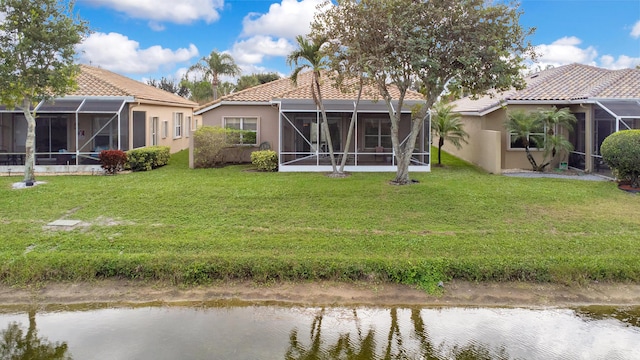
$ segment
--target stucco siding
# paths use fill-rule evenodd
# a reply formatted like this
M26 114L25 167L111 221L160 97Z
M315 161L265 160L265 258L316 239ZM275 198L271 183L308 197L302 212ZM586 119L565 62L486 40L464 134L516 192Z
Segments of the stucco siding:
M174 153L184 149L188 148L191 131L195 125L193 112L193 108L170 106L161 106L153 104L136 104L129 107L129 132L130 132L128 148L134 148L133 137L134 132L133 126L134 112L145 112L144 128L145 134L145 146L151 146L153 143L152 123L154 118L158 118L158 127L156 130L157 145L170 147L170 152ZM182 122L180 130L180 135L176 137L176 113L182 113Z

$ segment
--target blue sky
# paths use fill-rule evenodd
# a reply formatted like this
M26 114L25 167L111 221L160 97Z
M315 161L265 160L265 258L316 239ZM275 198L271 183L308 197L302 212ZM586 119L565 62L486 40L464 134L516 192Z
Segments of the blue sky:
M276 72L287 76L291 71L284 59L295 47L295 36L307 33L319 0L76 0L76 10L82 18L88 21L93 32L78 48L80 62L95 65L142 81L164 77L179 79L191 65L214 50L229 52L247 75L256 72ZM640 0L521 0L522 15L520 21L523 26L538 29L530 39L541 55L534 67L544 68L549 65L557 66L575 62L615 69L640 65Z

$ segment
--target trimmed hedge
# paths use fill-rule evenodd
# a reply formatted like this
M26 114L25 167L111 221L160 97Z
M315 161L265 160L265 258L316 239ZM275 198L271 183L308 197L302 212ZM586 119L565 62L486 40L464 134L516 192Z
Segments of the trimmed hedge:
M151 146L127 151L128 159L128 166L133 171L148 171L168 164L170 156L170 147L166 146Z
M601 154L605 163L614 170L619 180L623 181L627 181L634 187L640 187L640 130L624 130L612 134L605 138L601 146Z
M260 151L255 151L251 153L251 161L253 165L257 167L261 171L276 171L278 167L278 160L276 152L272 150L264 150Z

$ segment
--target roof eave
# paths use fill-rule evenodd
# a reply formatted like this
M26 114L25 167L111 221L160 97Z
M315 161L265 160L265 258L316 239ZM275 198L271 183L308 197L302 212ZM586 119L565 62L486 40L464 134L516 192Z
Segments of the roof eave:
M198 110L194 111L194 115L200 115L223 105L246 106L270 106L274 103L270 101L222 101L211 105Z

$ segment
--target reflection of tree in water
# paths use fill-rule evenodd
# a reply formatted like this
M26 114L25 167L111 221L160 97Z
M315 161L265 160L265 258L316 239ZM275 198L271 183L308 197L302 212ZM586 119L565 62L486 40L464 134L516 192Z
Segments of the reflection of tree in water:
M411 309L411 322L413 326L413 334L420 344L419 348L406 348L398 319L398 308L391 308L389 314L391 319L390 326L385 343L380 354L377 353L377 346L374 329L370 329L363 333L362 326L354 308L353 313L356 325L357 338L353 340L350 333L340 333L334 344L327 344L321 333L322 329L322 321L325 314L325 308L318 312L312 321L310 335L310 343L307 347L299 340L297 328L291 331L289 339L289 347L285 355L285 360L340 359L348 360L395 359L454 360L491 360L495 359L508 360L509 356L503 348L493 353L481 344L471 343L464 346L454 346L446 349L443 343L437 350L429 339L427 331L419 309Z
M67 353L68 349L67 343L51 343L45 338L38 337L37 332L35 318L35 310L29 310L29 327L25 335L20 325L14 322L8 325L7 329L0 332L0 359L13 360L49 360L72 359Z

